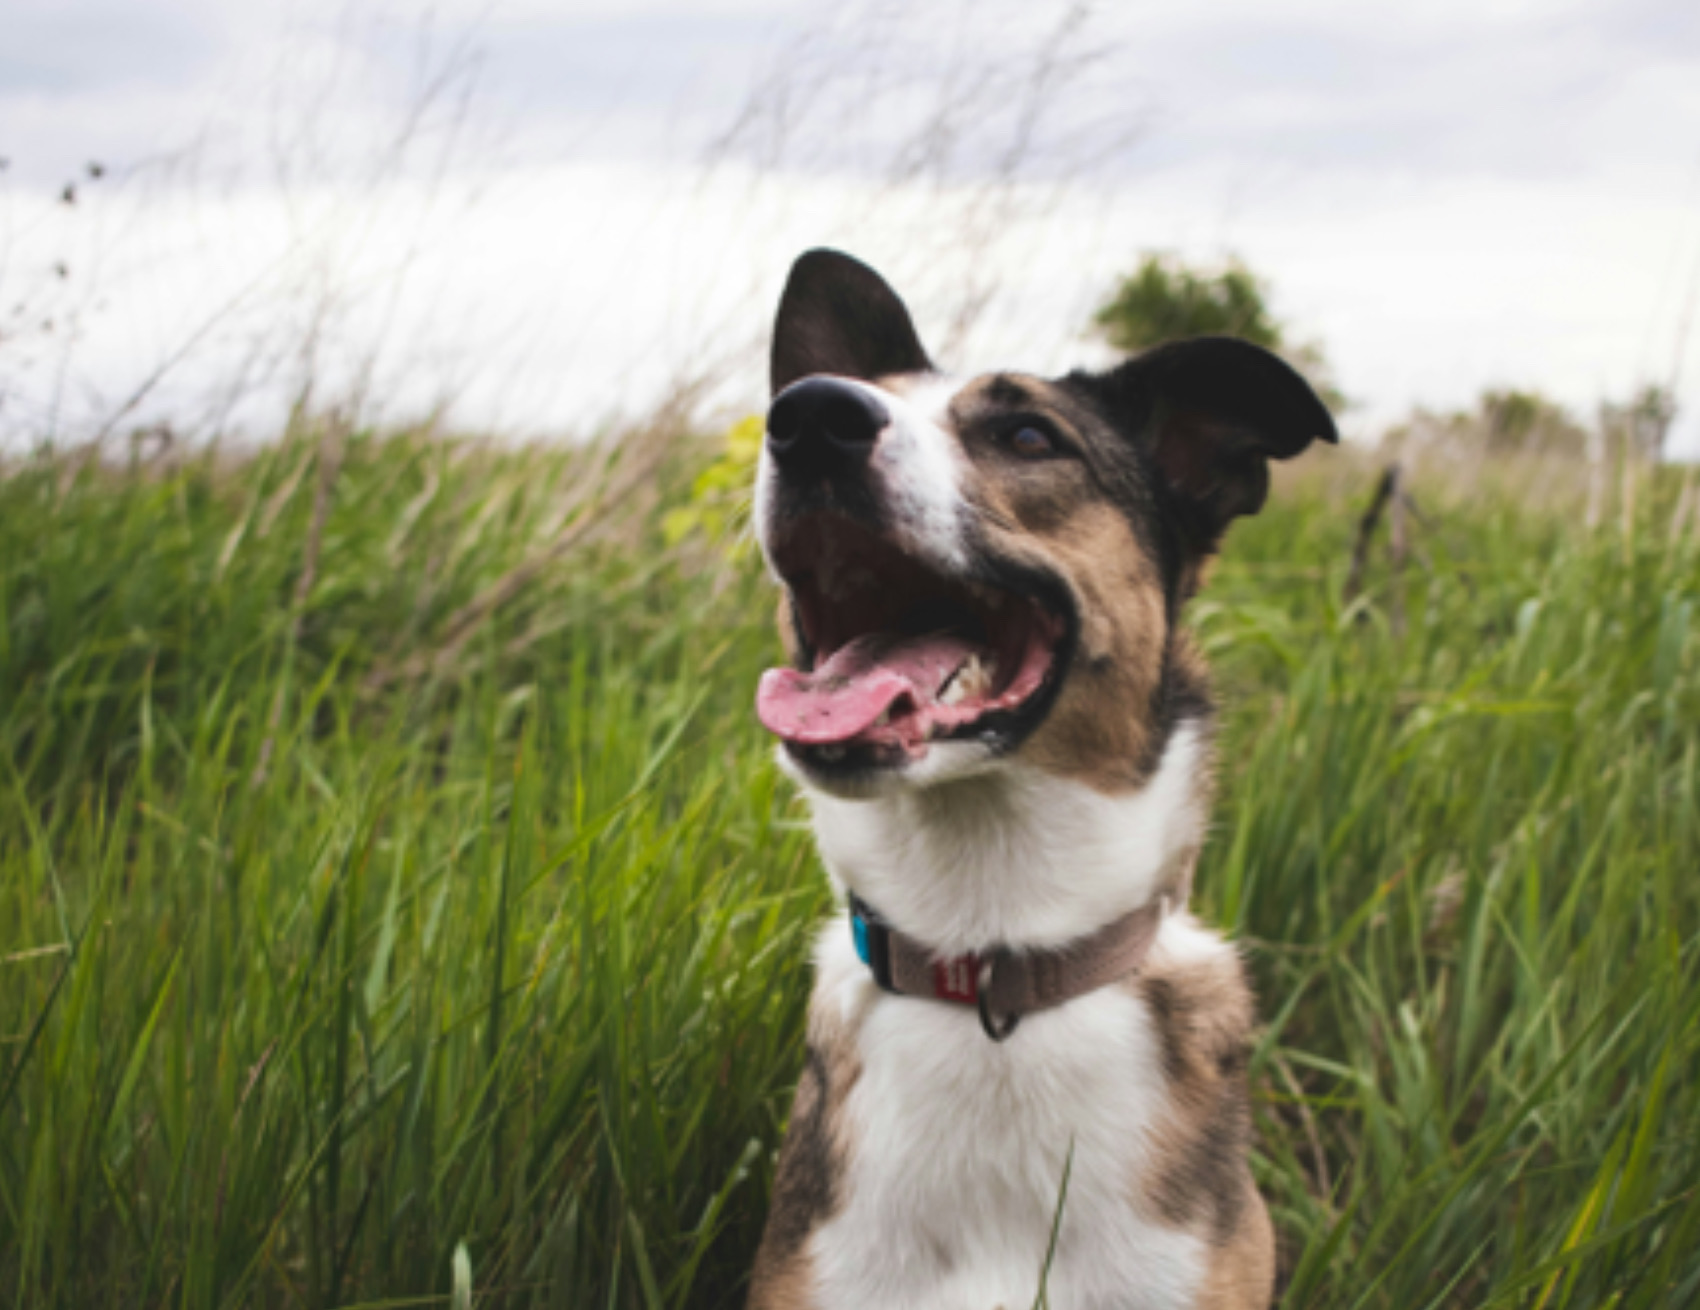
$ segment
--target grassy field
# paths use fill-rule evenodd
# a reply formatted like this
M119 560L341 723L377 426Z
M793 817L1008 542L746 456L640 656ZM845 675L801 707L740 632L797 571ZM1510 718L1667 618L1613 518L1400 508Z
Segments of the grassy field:
M808 938L827 900L795 802L750 711L755 676L774 656L766 589L749 564L693 537L665 546L663 512L689 494L688 457L596 484L581 457L401 439L285 442L245 461L209 456L132 471L37 461L0 479L0 1294L19 1307L448 1305L458 1263L480 1305L586 1307L737 1306L799 1060ZM1593 530L1570 507L1520 508L1508 493L1419 487L1427 511L1397 633L1384 562L1357 603L1342 601L1353 532L1374 471L1343 459L1284 489L1264 517L1240 527L1195 617L1225 700L1224 796L1199 880L1201 908L1246 945L1268 1022L1253 1065L1262 1143L1255 1167L1278 1220L1290 1307L1685 1307L1700 1301L1700 534L1669 533L1676 478L1646 479ZM493 612L469 604L553 539L562 546Z

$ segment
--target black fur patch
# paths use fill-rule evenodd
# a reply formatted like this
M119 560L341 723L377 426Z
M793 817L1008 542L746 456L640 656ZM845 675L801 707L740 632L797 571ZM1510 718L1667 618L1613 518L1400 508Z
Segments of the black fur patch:
M1247 1197L1247 1177L1245 1159L1249 1114L1243 1087L1225 1085L1218 1089L1216 1111L1206 1129L1183 1149L1179 1161L1159 1178L1155 1195L1164 1218L1185 1227L1204 1219L1209 1222L1211 1242L1218 1246L1224 1245L1236 1234Z
M781 1151L762 1257L780 1262L793 1256L817 1225L834 1210L837 1196L837 1169L828 1135L827 1114L831 1082L825 1061L814 1047L810 1045L796 1095L793 1114Z
M1184 723L1193 722L1208 725L1214 721L1215 706L1201 663L1176 657L1175 629L1171 626L1164 654L1164 661L1158 684L1152 694L1150 710L1153 727L1138 765L1139 777L1148 779L1159 766L1172 735Z
M1141 990L1157 1024L1165 1075L1171 1084L1179 1085L1190 1081L1184 1033L1190 1025L1191 1011L1188 999L1167 978L1153 977L1142 980Z
M1260 510L1269 487L1268 461L1296 457L1314 440L1338 441L1334 421L1306 381L1279 357L1243 341L1224 337L1204 337L1162 344L1102 375L1073 373L1061 381L1096 405L1140 452L1163 488L1164 513L1180 534L1186 551L1195 558L1214 553L1231 519Z
M1000 409L1019 410L1033 407L1036 401L1031 391L1019 381L1006 375L996 375L985 384L983 395L985 402Z

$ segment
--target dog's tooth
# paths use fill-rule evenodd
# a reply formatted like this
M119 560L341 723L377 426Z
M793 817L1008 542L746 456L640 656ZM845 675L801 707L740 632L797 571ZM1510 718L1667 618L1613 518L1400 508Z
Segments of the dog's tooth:
M883 710L873 723L872 727L881 727L888 726L891 721L891 713L889 705L885 710Z
M940 692L937 698L940 703L947 706L955 706L967 698L983 696L990 687L992 679L978 653L970 655L952 675Z
M958 674L951 690L960 692L958 698L983 696L991 685L991 676L978 654L972 654L967 660Z

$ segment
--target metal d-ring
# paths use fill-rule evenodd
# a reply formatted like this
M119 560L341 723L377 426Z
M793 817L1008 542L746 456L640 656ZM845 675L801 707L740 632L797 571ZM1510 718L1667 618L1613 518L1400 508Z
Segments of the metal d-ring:
M1003 957L1002 951L988 955L980 962L976 983L978 1013L983 1030L992 1041L1002 1043L1014 1032L1020 1021L1020 1015L1015 1013L1008 1014L1000 1025L991 1012L991 995L995 978L995 966Z

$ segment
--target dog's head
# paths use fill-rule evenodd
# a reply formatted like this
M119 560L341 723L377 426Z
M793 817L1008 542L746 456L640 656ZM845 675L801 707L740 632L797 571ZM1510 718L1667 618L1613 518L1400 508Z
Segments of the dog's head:
M1162 345L1106 373L1047 379L1010 372L949 379L933 369L902 301L874 270L838 252L813 250L795 262L778 311L771 362L772 402L756 491L756 525L768 563L785 588L779 625L793 664L763 676L757 710L804 782L837 796L871 796L982 772L1012 758L1110 793L1139 787L1175 722L1203 697L1202 681L1175 623L1232 518L1260 509L1268 492L1268 460L1295 457L1315 439L1336 440L1332 418L1303 379L1273 354L1232 338L1205 338Z

